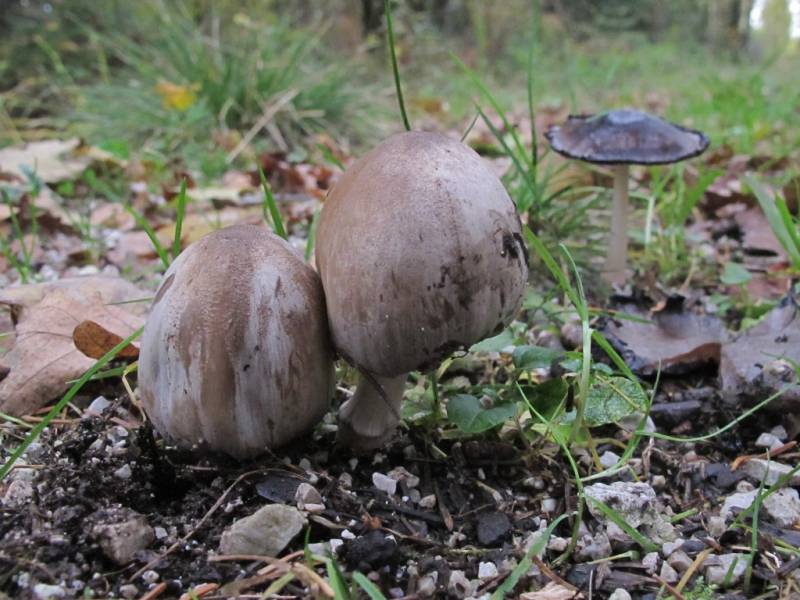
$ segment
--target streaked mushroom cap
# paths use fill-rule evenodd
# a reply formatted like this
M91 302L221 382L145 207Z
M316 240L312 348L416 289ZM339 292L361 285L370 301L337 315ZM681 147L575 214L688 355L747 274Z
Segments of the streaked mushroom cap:
M139 364L139 389L146 412L158 431L181 447L197 447L224 452L238 458L250 457L307 433L324 415L333 392L334 376L323 290L318 276L285 241L260 226L240 225L212 232L185 250L168 269L155 297L142 340Z
M407 131L388 138L348 169L330 192L322 211L316 240L316 260L325 291L333 343L342 356L362 370L382 377L395 377L414 370L429 370L451 353L501 331L519 309L528 275L527 255L515 206L499 179L480 156L470 148L441 134Z
M545 135L554 150L567 157L598 164L630 164L653 165L674 163L702 154L709 146L709 139L702 132L686 128L647 113L629 109L621 109L597 115L571 115L563 125L551 127Z

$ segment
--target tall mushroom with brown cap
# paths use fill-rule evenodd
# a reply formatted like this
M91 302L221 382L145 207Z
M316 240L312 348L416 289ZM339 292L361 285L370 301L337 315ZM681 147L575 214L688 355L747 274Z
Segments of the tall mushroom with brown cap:
M325 414L334 388L333 353L330 345L323 291L318 275L306 265L287 242L259 226L239 225L212 232L185 250L168 269L155 297L144 330L139 359L139 389L146 412L157 430L180 446L206 448L244 459L282 444L310 430Z
M551 127L545 134L553 149L564 156L591 163L612 165L614 185L610 238L604 276L611 283L623 283L625 274L628 238L627 233L629 164L655 165L679 162L703 153L709 145L709 139L701 132L683 127L647 113L629 109L621 109L597 115L570 116L564 124Z
M354 396L339 409L339 441L358 451L372 450L385 442L396 428L406 375L412 370L431 370L455 350L469 348L473 343L501 331L518 310L528 275L527 255L515 206L497 176L471 148L439 134L407 131L390 137L350 167L333 188L325 202L317 231L316 259L325 292L333 344L340 354L363 374Z

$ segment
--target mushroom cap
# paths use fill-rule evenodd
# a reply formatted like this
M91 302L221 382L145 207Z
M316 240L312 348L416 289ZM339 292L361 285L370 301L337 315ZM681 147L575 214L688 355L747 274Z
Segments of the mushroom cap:
M528 274L527 251L522 241L520 221L514 205L499 179L473 150L455 140L434 133L408 132L391 136L350 167L332 189L323 207L316 238L316 259L325 292L334 347L352 364L373 375L395 377L413 370L429 370L454 351L500 331L511 320L520 305Z
M702 132L686 128L649 114L631 109L622 109L595 115L571 115L563 125L551 127L545 135L554 150L567 157L598 164L633 164L650 165L674 163L703 153L709 145L709 140Z
M139 391L146 411L158 431L181 447L200 446L244 459L282 444L310 430L325 414L334 388L333 356L329 340L323 290L317 273L304 263L287 242L259 226L240 225L212 232L185 250L168 269L155 297L144 331L139 358Z

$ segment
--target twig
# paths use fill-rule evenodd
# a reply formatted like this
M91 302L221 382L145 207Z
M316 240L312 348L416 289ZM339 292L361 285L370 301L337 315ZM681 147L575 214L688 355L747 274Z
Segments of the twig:
M226 157L226 162L231 163L250 143L255 136L272 120L279 110L294 99L300 90L290 89L266 106L261 116L246 133L242 139L230 153Z
M201 519L196 526L180 539L174 543L165 551L138 570L128 579L129 583L135 580L142 574L156 565L161 561L188 541L204 524L222 504L229 493L244 479L253 475L263 473L264 469L247 472L241 475L228 487L209 510Z
M148 592L141 597L140 600L153 600L162 594L166 590L167 586L166 582L161 582Z

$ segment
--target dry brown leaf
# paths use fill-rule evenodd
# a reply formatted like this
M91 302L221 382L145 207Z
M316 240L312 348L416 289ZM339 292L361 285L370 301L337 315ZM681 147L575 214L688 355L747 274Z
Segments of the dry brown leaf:
M8 369L8 374L0 383L0 411L15 415L31 413L63 393L69 386L68 381L79 378L95 361L83 355L74 345L72 335L76 325L85 320L92 320L109 330L126 337L143 324L142 312L146 309L146 303L115 305L108 303L140 299L148 295L125 280L105 277L85 277L8 289L0 292L0 303L11 306L15 327L15 343L9 352L0 358L0 371Z
M620 311L639 317L644 316L650 319L649 323L620 319L608 322L602 332L635 373L646 376L653 375L660 369L662 373L675 374L684 373L705 365L718 363L721 344L727 337L727 333L721 321L714 316L697 314L685 309L682 297L671 297L667 302L663 310L644 315L636 306L623 306Z
M110 331L101 325L91 320L85 320L78 324L73 331L73 342L76 348L86 356L95 359L99 359L123 341L124 338ZM134 344L130 344L117 353L117 357L134 359L138 358L139 350Z
M734 218L743 235L743 246L746 251L760 253L768 252L784 259L787 257L785 250L777 239L766 217L760 208L751 208L751 209L735 213Z
M241 223L249 223L258 224L262 218L262 210L260 206L251 207L227 207L222 210L205 213L188 214L184 219L181 231L181 241L184 248L190 244L195 242L209 233L218 229ZM157 237L164 248L171 248L174 237L174 223L157 229Z
M558 583L551 581L543 588L537 591L523 593L519 596L520 600L578 600L585 597L579 592L561 585Z
M122 234L118 240L115 246L106 253L106 258L115 265L122 266L130 259L153 259L157 258L157 254L146 232L142 231L130 231Z
M74 155L74 151L80 146L80 140L76 138L66 140L50 140L33 142L20 146L7 147L0 150L0 171L14 175L25 181L27 178L25 174L26 168L36 173L37 177L48 184L73 179L79 175L87 168L91 161L91 157Z
M92 211L90 218L90 224L97 226L101 226L115 229L119 231L130 231L135 227L136 223L135 219L131 213L126 210L122 204L107 202Z
M721 391L727 400L733 402L762 400L783 388L787 388L780 398L769 405L773 408L795 412L800 404L800 387L795 366L800 362L800 309L794 296L789 294L757 324L745 332L735 340L722 346L720 361L720 371Z

